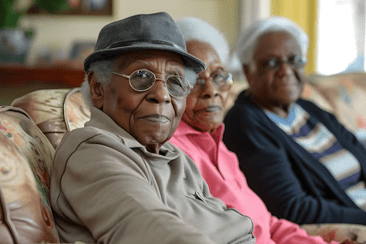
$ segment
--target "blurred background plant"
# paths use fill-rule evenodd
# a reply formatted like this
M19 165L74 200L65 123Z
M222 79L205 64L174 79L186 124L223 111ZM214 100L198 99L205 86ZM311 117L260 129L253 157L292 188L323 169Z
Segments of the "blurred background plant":
M27 12L31 8L35 8L45 12L52 13L61 10L68 10L70 7L68 0L0 0L0 63L24 63L31 44L35 34L36 30L29 28L25 29L21 28L21 19Z
M34 7L38 9L43 10L50 13L55 12L59 10L67 10L70 8L69 4L67 0L0 0L0 28L20 28L20 21L21 17L25 15L27 11L30 7Z

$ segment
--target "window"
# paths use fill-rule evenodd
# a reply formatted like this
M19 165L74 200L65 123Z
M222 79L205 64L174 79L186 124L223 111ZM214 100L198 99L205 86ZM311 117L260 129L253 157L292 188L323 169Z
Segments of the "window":
M319 0L318 4L319 4L318 24L317 69L318 73L328 75L348 71L361 71L365 70L364 62L365 50L365 0Z

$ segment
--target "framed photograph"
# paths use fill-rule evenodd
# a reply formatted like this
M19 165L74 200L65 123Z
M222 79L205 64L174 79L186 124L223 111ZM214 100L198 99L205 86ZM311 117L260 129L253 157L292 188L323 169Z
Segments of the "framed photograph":
M45 12L35 7L31 7L28 11L27 14L44 14L67 15L99 15L112 16L113 14L113 0L67 0L70 7L68 10L60 10L56 12L52 13Z
M71 49L69 57L69 59L73 60L78 61L84 62L85 58L91 54L94 50L95 44L97 43L93 42L77 41L75 41L72 46Z

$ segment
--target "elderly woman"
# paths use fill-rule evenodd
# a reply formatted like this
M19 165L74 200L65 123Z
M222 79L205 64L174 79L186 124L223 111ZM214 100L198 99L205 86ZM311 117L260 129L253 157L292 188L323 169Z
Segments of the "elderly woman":
M224 63L228 62L229 46L222 34L209 24L199 19L192 17L188 17L176 22L178 26L182 31L185 38L188 52L206 63L207 69L199 74L194 88L187 98L187 106L177 130L170 141L190 156L197 165L202 175L208 184L212 195L219 198L225 202L229 208L235 208L252 219L254 223L254 233L258 243L268 244L273 243L297 243L325 243L321 237L310 237L297 225L286 220L279 220L270 213L261 199L248 187L245 177L239 168L237 156L228 150L222 142L224 110L231 87L231 75L225 71Z
M72 131L63 139L56 152L51 180L51 203L55 216L57 228L62 242L82 241L86 243L205 243L255 243L255 238L252 233L253 225L249 218L232 209L228 209L222 201L211 196L207 185L193 161L180 150L168 142L178 125L185 108L186 98L192 88L189 80L204 69L205 65L198 59L187 53L183 36L170 16L164 12L155 14L137 15L106 25L100 32L95 50L85 61L84 66L87 79L83 87L89 89L91 103L91 118L84 128Z
M315 223L341 223L366 224L366 191L365 187L366 167L366 150L356 138L339 123L333 115L322 110L311 102L300 99L306 77L304 70L308 45L308 37L301 27L289 20L281 17L271 17L252 24L241 36L238 43L237 53L242 63L244 72L250 87L240 94L224 120L227 129L223 139L229 149L238 155L240 168L246 176L249 185L263 200L270 212L280 218L285 218L298 224Z

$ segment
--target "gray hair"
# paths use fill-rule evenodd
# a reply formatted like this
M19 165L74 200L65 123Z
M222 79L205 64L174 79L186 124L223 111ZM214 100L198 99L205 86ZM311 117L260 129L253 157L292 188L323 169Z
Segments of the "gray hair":
M116 63L117 59L113 58L114 59L111 59L96 61L90 64L89 72L93 71L95 75L96 82L99 83L103 84L107 84L111 81L113 69ZM83 95L87 104L87 105L91 106L93 105L90 92L90 88L88 78L88 74L86 74L84 78L84 80L81 86L81 92ZM196 74L194 70L185 66L185 78L190 82L192 86L194 86L196 81Z
M301 48L302 56L305 57L307 56L309 41L308 36L304 30L300 26L294 22L284 17L275 16L267 18L255 22L251 25L245 30L243 32L239 38L236 47L236 52L242 64L250 64L253 59L253 53L260 38L265 34L275 32L285 32L294 37L296 41L297 41Z
M112 76L113 68L115 65L117 58L112 58L114 59L109 59L96 61L90 64L90 68L88 72L88 73L92 71L94 72L95 78L97 83L106 84L108 84L111 80ZM84 78L84 80L81 86L81 91L85 99L87 104L90 106L93 104L92 101L90 92L90 88L88 78L88 74L86 74Z
M221 61L224 65L229 61L230 48L228 43L223 34L220 32L207 22L197 18L193 17L185 17L180 19L176 20L177 25L181 31L184 37L186 42L195 40L201 42L210 44L214 49L219 56Z

